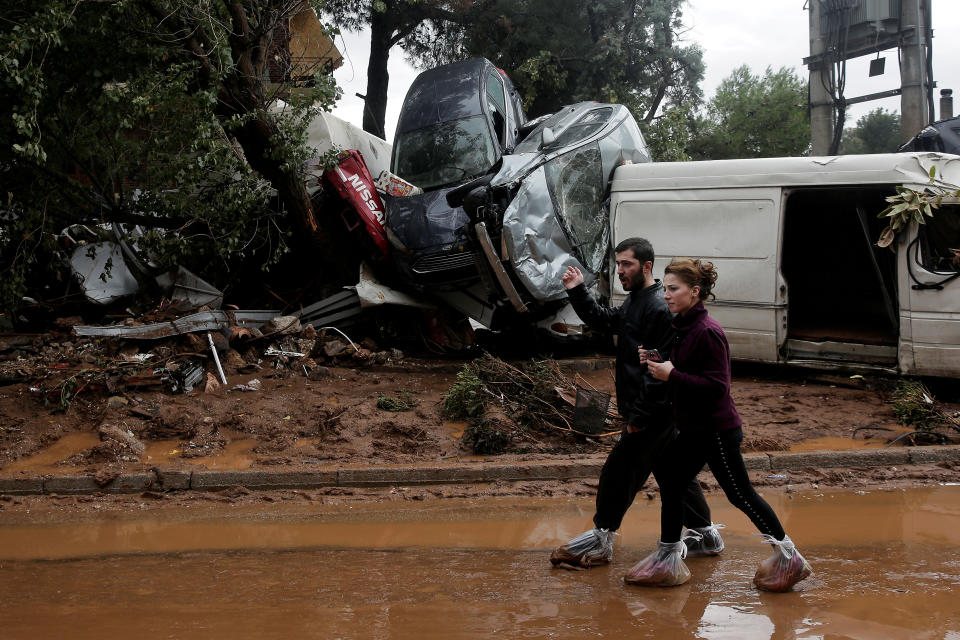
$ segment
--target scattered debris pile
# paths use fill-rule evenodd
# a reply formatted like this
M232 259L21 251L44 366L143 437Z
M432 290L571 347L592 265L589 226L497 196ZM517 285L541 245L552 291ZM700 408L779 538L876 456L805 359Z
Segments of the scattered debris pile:
M898 420L902 424L916 430L899 435L888 444L903 440L907 445L940 444L954 444L960 442L960 412L948 409L937 402L930 390L920 380L908 379L901 379L892 395L891 403Z
M353 339L335 327L317 328L295 316L280 316L264 312L260 321L242 320L242 312L200 311L201 319L169 318L157 311L137 317L124 317L118 324L102 327L87 327L79 316L59 318L51 332L43 334L3 334L0 338L0 387L5 398L18 398L23 408L13 413L0 409L0 441L7 461L32 453L76 427L62 426L83 424L97 435L100 442L68 462L73 465L142 463L147 442L178 440L179 458L210 455L222 450L226 441L217 428L237 429L240 425L207 416L209 401L202 398L212 393L222 397L276 388L280 380L297 377L308 380L330 379L331 368L355 370L403 362L405 353L395 348L383 348L371 338ZM26 429L21 423L32 407L44 417L39 422L50 423L49 435L39 426ZM188 393L198 401L177 405L169 399Z
M443 414L450 419L467 421L468 426L463 435L463 442L478 454L492 454L536 448L542 450L546 438L559 436L568 441L588 442L588 436L606 437L620 432L612 427L606 433L592 434L580 429L575 415L577 390L586 386L584 382L567 378L554 360L533 360L518 367L485 353L479 358L465 365L457 375L456 381L443 398ZM616 408L608 408L605 422L610 425L616 416Z
M232 325L223 331L207 331L202 328L149 340L117 337L88 337L68 336L65 331L0 346L0 385L29 382L32 393L53 411L65 411L79 394L98 393L116 395L135 390L164 390L171 393L187 393L200 386L211 392L228 383L226 376L270 371L274 375L299 375L317 379L327 374L327 366L361 367L404 360L403 352L395 348L383 349L369 337L357 344L337 329L329 328L318 330L309 324L302 326L295 316L278 316L259 326ZM251 381L228 387L228 391L257 391L259 382ZM129 319L117 329L134 329L150 325L138 320Z

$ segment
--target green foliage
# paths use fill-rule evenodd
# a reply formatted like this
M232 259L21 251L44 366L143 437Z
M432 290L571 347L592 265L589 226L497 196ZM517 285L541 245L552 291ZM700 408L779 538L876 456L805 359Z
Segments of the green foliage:
M561 433L566 436L577 436L572 428L573 408L558 400L558 389L568 389L573 385L560 370L556 362L551 360L533 360L516 366L485 353L483 356L465 365L458 374L455 382L444 396L442 410L445 418L468 421L468 427L464 432L463 441L479 453L499 453L505 451L508 445L519 440L535 440L533 433Z
M692 123L696 120L691 103L686 103L678 106L673 106L666 109L648 125L643 127L643 133L654 160L660 162L668 162L687 161L691 159L687 149L692 138Z
M929 431L948 425L943 413L930 392L921 381L909 379L899 380L897 387L892 396L892 407L900 423L920 430Z
M475 453L481 455L492 455L504 453L512 443L514 434L504 428L499 421L485 420L485 406L492 399L481 376L483 368L477 363L467 363L458 373L454 383L443 397L441 412L446 419L467 421L468 425L462 436L462 440Z
M936 178L936 166L930 168L928 185L922 191L901 185L895 186L896 194L885 199L889 206L878 214L878 218L888 218L888 225L882 232L876 244L880 247L890 247L892 251L897 250L894 243L898 234L912 222L925 225L927 217L933 217L935 210L939 209L945 197L960 198L960 190L950 188Z
M454 383L443 397L442 402L442 413L447 419L473 421L482 415L484 404L484 386L476 366L469 362L458 372Z
M840 150L840 154L868 154L896 152L900 146L901 126L900 114L893 112L889 112L881 107L871 111L857 120L856 126L844 130Z
M401 412L408 411L416 407L418 403L411 392L402 389L397 396L378 395L376 405L378 409L393 412Z
M334 104L338 91L332 77L318 73L313 90L281 111L272 108L277 96L266 91L259 77L248 80L231 21L234 8L243 12L251 41L266 37L302 4L293 0L227 3L178 0L145 0L141 2L76 2L72 0L10 0L0 23L0 82L5 98L0 104L0 176L5 196L0 211L11 218L0 235L0 267L7 275L0 284L0 310L11 310L22 295L52 281L48 270L58 263L50 237L72 223L93 225L116 222L146 230L138 245L151 253L159 269L181 264L214 281L251 264L267 270L289 251L294 224L289 192L276 195L286 176L301 175L308 154L304 144L307 123L316 111ZM248 132L252 125L266 127L262 155ZM253 97L244 104L229 102L239 94Z
M513 440L513 434L506 430L502 429L498 423L479 421L470 424L464 431L462 438L476 455L496 455L505 453L509 448Z
M708 104L706 116L698 119L688 150L691 157L695 160L792 156L804 155L808 150L810 141L809 116L807 112L807 83L787 67L775 72L769 67L762 76L753 74L745 64L734 70L721 84Z
M705 72L699 46L681 44L683 0L597 0L587 3L576 0L537 2L530 0L489 0L473 3L468 19L459 22L459 30L449 26L441 46L409 52L419 63L428 66L472 56L484 56L506 71L525 99L525 106L531 117L552 112L564 105L585 100L622 103L628 106L639 120L649 121L665 106L678 106L687 102L695 104L701 99L700 83Z

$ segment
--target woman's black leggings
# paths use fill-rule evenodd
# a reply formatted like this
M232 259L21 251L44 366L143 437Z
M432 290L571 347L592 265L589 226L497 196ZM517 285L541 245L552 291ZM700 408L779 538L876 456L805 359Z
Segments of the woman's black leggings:
M687 485L707 463L729 501L748 516L760 532L771 535L778 540L782 540L785 533L778 518L769 505L754 489L750 482L740 450L743 434L740 428L721 431L708 430L693 432L683 432L667 446L661 461L657 466L657 479L663 481L660 488L662 502L661 519L661 541L666 543L679 541L682 534Z

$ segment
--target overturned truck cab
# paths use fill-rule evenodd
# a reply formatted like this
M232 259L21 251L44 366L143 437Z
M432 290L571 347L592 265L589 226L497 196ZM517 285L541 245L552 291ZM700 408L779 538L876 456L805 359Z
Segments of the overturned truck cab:
M950 195L943 199L940 207L912 219L886 248L877 245L889 218L880 217L899 188L953 195L960 184L960 157L935 152L852 156L708 161L625 166L618 170L612 187L610 223L613 243L635 235L649 238L657 252L655 268L659 278L672 257L705 257L717 266L719 278L709 312L725 327L734 359L850 370L884 370L903 374L960 377L960 201ZM613 304L626 296L614 278Z

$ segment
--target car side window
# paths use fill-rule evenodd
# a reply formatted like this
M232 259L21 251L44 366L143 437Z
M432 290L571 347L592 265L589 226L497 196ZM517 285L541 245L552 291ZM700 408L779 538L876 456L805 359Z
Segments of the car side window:
M502 81L494 71L488 74L486 85L486 93L489 111L493 120L497 138L502 149L506 143L506 103L504 86Z
M934 216L927 219L925 224L919 226L920 257L921 265L926 269L933 272L955 272L960 271L960 204L944 204L934 212Z
M559 218L586 268L596 273L602 268L607 241L607 215L603 203L604 187L602 176L601 156L598 144L594 143L561 155L546 164L546 175L549 191Z

